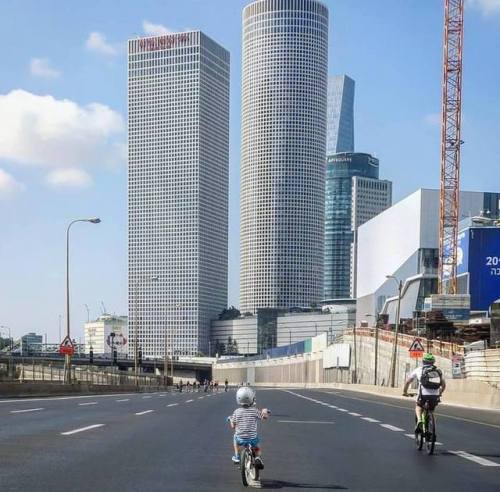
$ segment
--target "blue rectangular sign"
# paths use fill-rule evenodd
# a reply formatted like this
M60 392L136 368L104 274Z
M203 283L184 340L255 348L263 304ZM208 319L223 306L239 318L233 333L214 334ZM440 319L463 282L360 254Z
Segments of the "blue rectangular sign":
M491 304L498 299L500 299L500 227L485 227L483 228L471 228L468 232L469 236L467 256L468 256L468 269L470 273L470 280L471 310L488 310Z

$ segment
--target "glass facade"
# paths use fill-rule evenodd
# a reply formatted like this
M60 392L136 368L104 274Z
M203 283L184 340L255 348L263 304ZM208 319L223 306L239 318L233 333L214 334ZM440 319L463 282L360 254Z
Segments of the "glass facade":
M352 249L355 237L353 223L357 214L353 212L353 178L357 176L378 180L379 172L379 161L370 155L362 153L340 153L328 157L326 169L325 204L325 245L324 268L324 299L348 298L352 295ZM379 192L374 186L372 190L368 187L368 191ZM368 216L365 210L364 215ZM375 211L371 216L376 215Z
M327 155L330 155L342 152L354 152L354 107L355 81L346 75L337 75L329 78L328 85L327 126Z

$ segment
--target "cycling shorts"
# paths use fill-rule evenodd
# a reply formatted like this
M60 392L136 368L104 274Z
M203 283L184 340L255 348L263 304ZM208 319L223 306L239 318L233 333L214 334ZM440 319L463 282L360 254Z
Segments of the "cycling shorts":
M438 395L419 395L416 402L419 407L424 408L426 403L427 402L429 410L433 411L437 406L440 400L440 396Z
M250 445L253 447L257 447L260 442L259 436L253 439L242 439L235 435L234 436L234 440L237 445L241 446Z

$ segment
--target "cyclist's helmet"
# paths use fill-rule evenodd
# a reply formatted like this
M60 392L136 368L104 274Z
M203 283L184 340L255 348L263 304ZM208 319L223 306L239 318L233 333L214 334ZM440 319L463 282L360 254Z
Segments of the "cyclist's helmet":
M425 353L423 356L423 364L426 365L433 365L435 362L435 358L433 354L429 353Z
M239 388L236 394L236 400L239 406L252 406L255 401L255 394L254 390L250 387L246 386Z

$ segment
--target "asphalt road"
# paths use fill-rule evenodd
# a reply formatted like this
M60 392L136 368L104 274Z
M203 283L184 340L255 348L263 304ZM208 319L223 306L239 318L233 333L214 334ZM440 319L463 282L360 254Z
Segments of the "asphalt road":
M94 396L0 401L0 490L4 492L19 491L152 491L232 491L243 490L237 468L231 462L231 433L225 420L235 407L233 392L208 395L201 393L170 393ZM287 491L302 490L351 490L500 491L500 413L441 406L438 410L438 447L433 457L416 450L410 436L413 425L412 402L372 396L348 391L257 390L258 406L271 408L273 416L261 426L265 466L261 488Z

